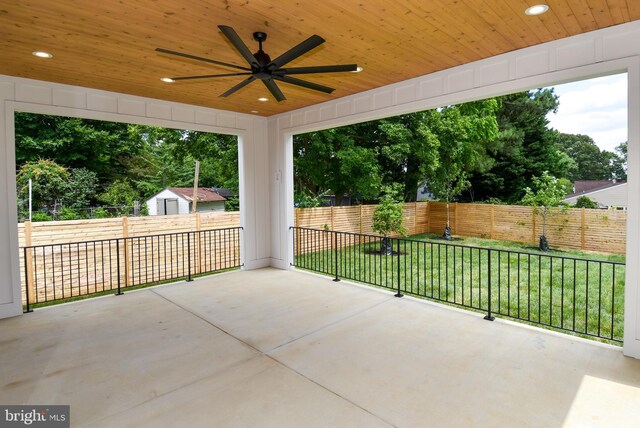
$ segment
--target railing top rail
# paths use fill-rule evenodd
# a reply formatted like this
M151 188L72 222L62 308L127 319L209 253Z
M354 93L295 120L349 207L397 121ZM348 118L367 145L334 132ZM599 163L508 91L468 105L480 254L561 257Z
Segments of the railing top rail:
M160 234L146 235L132 236L128 237L110 238L94 240L68 242L47 244L43 244L28 246L19 246L19 249L31 249L53 247L59 246L74 245L89 244L110 242L114 242L139 239L172 236L178 236L188 234L194 234L218 231L237 230L243 230L243 226L230 227L213 229L207 229L196 231L189 231L173 232Z
M625 262L592 259L551 254L543 254L535 252L518 251L514 250L492 248L488 248L476 246L429 240L421 240L409 238L397 237L392 238L393 239L409 242L413 242L439 245L457 248L462 248L497 252L513 254L517 254L568 260L598 263L604 263L614 265L626 266ZM296 226L290 226L290 229L296 229L330 233L336 233L361 237L366 237L378 239L384 239L382 235L363 234L351 232L337 231Z

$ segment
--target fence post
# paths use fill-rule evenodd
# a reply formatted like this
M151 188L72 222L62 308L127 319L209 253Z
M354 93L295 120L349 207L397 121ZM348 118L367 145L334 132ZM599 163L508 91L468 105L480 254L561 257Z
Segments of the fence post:
M495 206L492 204L490 207L490 239L494 239L494 216Z
M116 239L116 248L117 270L117 291L116 295L122 295L121 288L121 279L120 258L120 244L119 239ZM126 238L123 240L125 244L125 250L127 247L127 242Z
M585 229L586 225L586 209L583 207L581 210L581 250L584 250L586 245Z
M187 282L191 282L192 280L191 265L191 248L190 243L191 241L190 236L191 232L186 232L187 234L187 257L188 273L188 277Z
M35 301L35 283L33 265L33 248L25 248L25 260L24 264L25 270L25 278L26 280L25 285L28 298L27 299L27 312L29 312L29 304L34 303ZM25 247L32 247L32 225L31 221L25 221L24 224Z
M331 205L330 210L330 214L331 230L335 230L334 225L334 207L335 206Z
M400 290L401 273L400 252L400 239L396 239L397 243L397 292L394 296L399 298L404 296L403 295Z
M536 244L536 215L535 208L531 207L532 213L532 243Z
M30 296L29 289L31 285L29 281L29 277L28 272L26 267L27 263L28 252L26 246L23 250L25 270L25 289L26 311L27 313L32 312L31 308L30 307Z
M492 280L491 279L491 255L492 251L490 248L488 251L488 273L487 278L488 300L488 314L483 318L489 321L493 321L496 319L492 315L492 303L491 284ZM480 254L479 257L480 259Z
M122 219L124 250L124 262L125 266L124 270L125 280L125 287L128 287L130 284L130 254L129 249L127 243L129 235L129 226L128 217L124 216Z
M426 228L425 232L427 233L431 233L431 229L430 212L431 202L427 202L426 209Z

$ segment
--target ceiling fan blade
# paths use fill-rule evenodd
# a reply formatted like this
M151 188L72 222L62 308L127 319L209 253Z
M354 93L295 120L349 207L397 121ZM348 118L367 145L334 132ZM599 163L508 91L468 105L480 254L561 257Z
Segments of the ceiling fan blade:
M246 79L233 87L219 96L220 97L227 97L250 83L255 80L256 80L256 77L252 75L252 76L247 79Z
M228 67L234 68L247 71L251 71L251 69L244 67L209 59L196 56L184 53L169 50L161 48L154 49L158 52L172 55L179 56L190 59L201 61L223 66Z
M307 39L296 46L292 48L275 59L268 64L268 68L274 70L284 66L286 64L318 46L325 42L323 38L317 35L313 35Z
M269 90L274 97L278 102L285 100L286 100L286 98L274 81L270 79L265 79L267 80L262 80L262 81Z
M307 74L322 73L345 72L353 72L357 71L357 64L348 64L346 65L338 65L320 66L300 67L296 67L276 70L274 73L285 75L296 74Z
M189 80L202 79L211 78L228 77L233 76L250 75L253 73L249 72L244 72L242 73L231 73L225 74L207 75L193 76L175 77L171 77L172 80L176 81Z
M228 26L220 25L218 27L221 31L251 66L259 67L259 64L257 60L246 45L238 35L233 28Z
M336 89L303 80L291 77L285 76L273 75L273 78L280 81L291 84L304 87L310 89L326 93L331 93Z

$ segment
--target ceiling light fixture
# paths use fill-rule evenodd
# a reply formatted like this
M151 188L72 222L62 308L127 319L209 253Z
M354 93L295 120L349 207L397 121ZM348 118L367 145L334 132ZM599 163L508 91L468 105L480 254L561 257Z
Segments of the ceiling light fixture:
M261 97L257 99L259 100L257 101L264 102L268 101L268 98L264 97Z
M540 5L535 5L530 7L525 10L525 14L531 16L535 16L543 14L549 10L549 6L545 4L538 4Z
M356 70L352 71L354 73L358 73L363 71L363 67L359 66L357 66Z
M164 77L160 79L162 81L166 83L173 83L174 81L173 79L166 77Z
M250 112L254 114L256 114L260 112L256 110L255 110L251 110Z
M40 58L46 58L48 59L53 57L53 55L47 52L41 51L33 51L32 54L33 55Z

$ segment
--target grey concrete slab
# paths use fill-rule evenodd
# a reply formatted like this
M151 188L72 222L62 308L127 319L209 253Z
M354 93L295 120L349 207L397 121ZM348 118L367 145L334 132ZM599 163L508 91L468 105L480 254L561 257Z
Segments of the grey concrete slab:
M585 379L605 366L627 379L623 385L612 381L608 384L614 396L626 403L634 399L640 390L640 378L621 374L627 372L640 373L640 361L624 358L620 351L564 336L553 335L534 329L527 329L507 323L484 321L480 315L460 312L406 299L399 299L384 304L273 351L268 354L298 372L397 426L509 426L554 427L578 420L571 410L581 402L598 402L596 390L581 397L579 392ZM605 422L613 420L633 426L640 416L640 405L622 417L618 413L590 405L585 406L579 414L581 418L592 413ZM625 365L623 372L616 371L615 365ZM603 358L609 362L596 361Z
M488 322L478 315L407 298L399 299L377 290L340 283L298 272L266 270L219 275L199 280L38 310L34 314L0 321L0 404L71 404L72 426L385 426L570 426L637 426L640 414L640 361L623 357L620 349L502 321Z
M255 350L229 336L149 290L37 310L22 317L0 320L0 404L70 404L72 423L90 421L120 411L221 371L257 355Z
M387 423L290 370L265 355L250 360L242 364L113 416L92 423L90 427L139 427L143 426L164 427L317 427L390 427Z
M204 278L185 287L178 285L159 288L158 293L184 307L262 351L267 351L297 339L318 329L352 316L392 298L389 294L377 293L340 282L335 283L325 278L294 272L272 269L261 269L224 275L214 278Z

